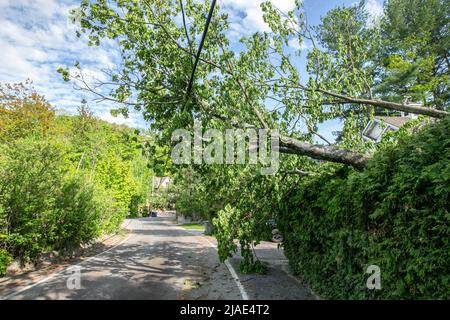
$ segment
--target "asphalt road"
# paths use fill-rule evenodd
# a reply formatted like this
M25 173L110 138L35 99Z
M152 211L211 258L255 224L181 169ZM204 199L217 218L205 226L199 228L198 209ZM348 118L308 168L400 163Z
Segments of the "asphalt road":
M43 281L7 297L11 299L153 299L241 299L242 295L230 272L225 265L219 263L216 250L206 238L197 236L172 224L169 218L144 218L131 220L127 228L131 230L130 234L125 241L111 249L51 276Z

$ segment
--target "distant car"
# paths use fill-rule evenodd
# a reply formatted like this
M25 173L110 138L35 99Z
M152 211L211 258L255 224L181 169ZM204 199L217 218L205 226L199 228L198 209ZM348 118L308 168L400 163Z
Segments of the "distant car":
M152 217L157 217L157 212L153 211L151 211L149 216Z

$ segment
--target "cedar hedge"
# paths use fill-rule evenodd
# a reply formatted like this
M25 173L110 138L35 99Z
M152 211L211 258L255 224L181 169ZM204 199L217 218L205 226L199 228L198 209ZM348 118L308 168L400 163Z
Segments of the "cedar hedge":
M323 176L304 179L285 202L280 204L279 217L279 227L284 236L284 249L293 271L302 277L320 295L325 298L352 299L450 299L450 244L450 117L435 124L429 125L418 133L401 139L396 146L390 146L375 155L366 169L362 172L346 169L342 169L331 176ZM378 265L381 270L381 290L368 290L365 282L369 276L366 272L368 265Z

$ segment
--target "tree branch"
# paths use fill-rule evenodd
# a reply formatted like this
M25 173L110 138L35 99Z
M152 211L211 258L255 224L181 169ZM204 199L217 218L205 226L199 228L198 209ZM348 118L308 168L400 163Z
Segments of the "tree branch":
M346 101L350 103L370 105L373 106L388 109L410 113L424 115L436 118L443 118L447 116L450 116L450 112L429 108L391 102L380 100L373 100L357 98L351 97L341 94L334 93L330 91L322 89L314 89L318 92ZM302 85L298 85L298 88L307 91L314 91L314 90L306 87Z
M368 156L347 150L339 149L333 146L328 146L316 145L303 142L291 137L281 136L280 139L280 152L285 153L303 155L308 156L315 159L328 161L352 166L358 169L363 169L367 164L370 158Z
M334 146L327 146L311 144L306 142L300 141L292 137L280 136L280 143L279 152L282 153L307 156L319 160L323 160L348 165L360 170L366 166L370 158L368 156L351 151L337 148ZM219 120L229 122L233 127L240 128L248 128L253 126L242 121L238 123L225 116L215 114L202 99L197 97L196 99L202 108L206 113Z
M299 168L295 168L291 170L287 170L281 171L282 173L291 174L296 174L302 176L306 176L315 175L318 173L310 172L306 171L298 169Z

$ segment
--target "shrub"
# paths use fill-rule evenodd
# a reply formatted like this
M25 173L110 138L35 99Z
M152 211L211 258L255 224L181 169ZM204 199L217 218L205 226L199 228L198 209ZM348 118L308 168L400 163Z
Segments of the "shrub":
M7 267L8 267L12 260L12 259L8 252L4 249L0 249L0 277L5 275L6 273Z
M284 236L284 248L293 271L301 276L321 295L326 298L357 299L380 298L420 299L427 298L450 299L450 254L449 250L450 228L450 117L428 127L416 135L404 138L395 146L391 146L375 155L366 169L360 172L344 169L331 176L322 176L302 180L300 184L280 206L279 217L279 226ZM373 264L380 266L382 289L371 291L366 288L366 267Z
M61 192L56 196L52 225L54 226L53 233L52 245L55 250L70 252L82 245L90 242L101 234L100 222L101 218L101 213L98 208L95 199L95 190L93 185L89 182L87 178L81 176L77 177L66 178L61 188Z
M36 140L31 138L17 140L13 145L1 145L0 158L3 165L0 171L0 234L5 235L0 238L0 248L7 250L13 257L18 258L22 263L37 260L42 252L47 252L55 250L61 253L70 253L81 245L86 244L95 239L103 233L110 233L117 230L126 214L126 208L115 200L113 195L99 184L97 185L83 172L70 172L70 163L66 161L67 153L61 142Z
M7 243L11 253L23 260L36 258L38 252L50 250L54 235L55 204L62 188L62 182L66 173L64 155L64 148L62 144L51 141L39 141L33 138L24 138L16 141L12 144L2 145L0 152L5 163L0 172L0 201L8 224L6 232L8 236Z

